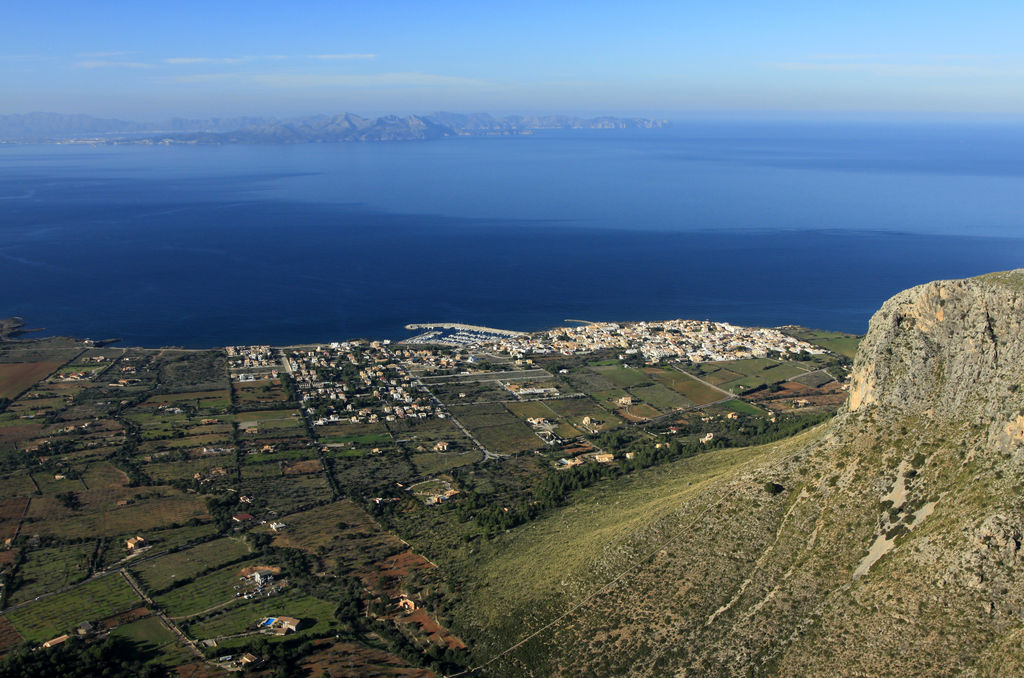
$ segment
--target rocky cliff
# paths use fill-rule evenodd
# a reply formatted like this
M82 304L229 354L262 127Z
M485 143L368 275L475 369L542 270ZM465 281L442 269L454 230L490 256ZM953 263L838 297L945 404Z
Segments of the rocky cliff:
M578 505L519 532L468 583L466 632L476 643L484 671L496 675L951 675L1020 675L1024 670L1024 398L1024 270L966 280L933 282L895 295L877 312L857 357L849 405L835 420L795 439L755 450L713 453L639 475L619 487L595 489ZM507 586L535 568L551 575L532 586Z
M1024 272L1014 271L994 274L974 279L933 282L901 292L886 302L871 320L870 328L857 356L849 404L850 412L872 405L879 405L894 412L961 416L1007 413L1024 400L1024 393L1017 394L1024 379Z

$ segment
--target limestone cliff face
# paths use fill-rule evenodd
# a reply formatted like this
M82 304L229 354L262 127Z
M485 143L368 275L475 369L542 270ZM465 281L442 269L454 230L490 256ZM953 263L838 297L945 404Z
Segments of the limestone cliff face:
M963 280L938 281L915 287L895 295L875 314L855 361L848 409L853 412L876 405L891 413L968 417L1008 416L1024 404L1024 351L1024 269ZM1023 420L1014 431L1018 437L1024 431Z

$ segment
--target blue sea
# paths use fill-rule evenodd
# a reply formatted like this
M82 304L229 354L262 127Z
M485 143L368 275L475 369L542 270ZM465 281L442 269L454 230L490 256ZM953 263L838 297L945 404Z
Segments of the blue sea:
M553 327L565 319L608 320L695 318L758 325L792 324L862 333L877 306L898 290L934 279L962 277L1024 265L1024 127L992 124L768 123L689 121L662 130L552 131L517 137L472 137L420 142L277 146L0 146L0 317L18 315L49 333L95 338L122 337L127 345L204 347L242 343L286 344L363 337L403 338L406 323L449 321L523 330Z

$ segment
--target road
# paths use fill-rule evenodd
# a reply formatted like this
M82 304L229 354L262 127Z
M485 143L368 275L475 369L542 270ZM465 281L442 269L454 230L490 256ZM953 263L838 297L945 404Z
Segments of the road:
M451 413L444 405L426 386L420 379L409 374L413 384L418 388L429 396L435 404L446 412L451 420L484 454L484 460L501 458L505 455L500 455L489 450L455 417Z

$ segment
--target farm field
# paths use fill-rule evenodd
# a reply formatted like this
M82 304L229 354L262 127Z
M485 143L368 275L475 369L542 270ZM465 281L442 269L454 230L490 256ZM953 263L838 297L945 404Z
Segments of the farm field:
M232 384L232 391L235 402L244 407L259 404L273 405L282 403L287 400L287 395L279 379L269 379L250 382L236 382Z
M329 427L320 427L318 430L320 443L336 445L343 444L350 444L354 446L374 446L387 445L393 441L392 436L385 431L373 433L354 434L346 435L339 433L349 433L346 430L338 426L333 426Z
M25 497L0 499L0 541L13 537L22 516L31 498ZM0 483L5 482L0 479Z
M35 484L30 473L26 471L17 471L0 477L0 498L26 497L38 494L38 489Z
M608 366L601 366L589 367L588 370L596 373L618 388L626 388L649 381L649 379L642 370L620 365L610 365Z
M695 406L695 402L661 384L654 385L632 388L629 392L655 408L663 412Z
M187 662L193 655L186 649L182 645L175 634L162 623L157 616L149 616L127 624L116 627L110 634L116 637L120 637L135 642L140 652L168 666L175 666Z
M88 582L68 591L39 600L9 612L7 616L12 625L25 639L35 643L40 643L70 630L85 621L95 621L130 608L138 603L139 599L121 575L114 573Z
M79 544L73 544L28 550L21 568L24 573L20 582L9 595L8 600L9 604L15 604L29 600L45 593L52 592L81 581L89 575L89 562L95 549L95 543L90 541Z
M620 408L617 413L628 421L639 422L649 420L659 416L661 412L645 403L637 403Z
M189 583L153 596L154 601L161 606L172 619L182 619L196 615L206 610L227 603L233 603L237 601L241 604L248 602L235 597L235 587L239 582L243 568L262 564L257 557L246 561L238 562L197 577Z
M726 397L723 393L693 378L689 375L676 371L676 374L664 379L663 383L671 384L670 388L679 393L697 405L702 406Z
M545 401L534 401L532 402L512 402L505 404L508 410L521 419L535 418L550 419L557 419L558 415L547 405Z
M61 362L30 362L28 363L0 363L0 398L12 398L31 387L61 366Z
M571 398L545 401L545 405L553 411L567 423L576 429L583 431L590 429L605 430L620 425L623 421L610 411L601 407L589 398ZM584 426L583 420L586 416L599 422L596 426L592 423L590 427ZM625 391L620 394L626 395Z
M286 528L274 535L274 546L294 548L321 555L327 572L342 571L367 581L376 583L385 573L387 559L405 554L418 567L426 562L410 551L408 546L392 534L383 530L368 513L346 499L286 517ZM408 571L391 571L390 575L400 578L408 575ZM439 480L434 482L441 488L445 483ZM260 531L269 532L269 528L261 527Z
M716 408L721 408L725 410L755 416L762 416L766 413L761 409L741 399L734 399L724 402L716 406Z
M29 510L32 533L75 539L85 533L94 536L114 536L133 531L143 531L176 523L184 523L192 519L208 519L205 503L199 498L157 488L156 496L137 500L124 506L110 506L113 500L133 492L132 488L125 488L118 494L111 494L115 490L87 491L81 493L87 508L91 499L95 499L102 508L95 510L74 511L64 508L54 497L41 497L33 500Z
M289 515L285 520L287 528L274 536L274 545L314 552L331 544L340 535L346 535L346 539L355 534L372 534L380 531L379 525L364 510L347 498L329 504ZM261 526L256 531L273 534L268 526Z
M290 589L269 598L247 601L236 606L228 607L204 620L191 623L188 627L189 634L198 639L216 638L247 632L255 634L255 624L264 617L290 616L304 621L297 634L277 639L265 636L272 641L324 634L336 627L334 616L335 603L314 598L294 589ZM224 639L217 641L220 647L227 648L248 642L250 638Z
M235 486L241 493L252 496L254 500L269 509L282 513L289 513L300 507L332 498L332 492L323 474L309 475L296 474L289 477L285 483L280 477L266 476L245 478Z
M178 582L214 568L218 568L226 563L246 557L250 554L250 550L242 540L233 538L220 538L150 560L131 567L132 571L144 586L151 591L162 591Z
M860 336L843 333L795 327L788 327L784 328L786 334L819 346L852 359L861 340Z
M124 472L108 462L93 462L87 467L83 475L82 481L91 490L110 488L124 487L128 485L129 481L128 476Z
M729 392L737 393L769 384L778 383L807 373L810 369L790 362L785 362L764 358L748 359L724 362L699 363L688 368L703 379ZM725 379L735 374L739 376Z
M318 641L314 652L305 659L300 666L312 676L320 676L331 668L342 666L349 668L353 676L365 675L383 678L390 676L409 678L428 678L435 674L425 669L417 669L395 656L381 650L350 642L340 642Z
M834 380L831 375L820 370L795 377L790 381L797 383L813 388L818 388Z
M125 540L130 537L137 536L144 536L150 547L150 554L178 548L194 541L206 539L217 532L214 523L208 522L146 531L130 531L122 534L115 538L106 553L106 558L104 565L108 567L114 563L122 560L126 563L132 563L134 557L129 558L125 546Z
M470 465L479 462L483 457L483 453L478 450L474 450L460 453L456 452L431 452L411 455L411 460L420 474L429 475L443 472L457 467Z
M513 422L494 426L476 427L470 429L475 437L488 449L500 454L510 454L542 448L545 444L528 426L517 419Z
M20 644L24 639L16 630L6 617L0 615L0 654L5 651Z
M474 381L462 383L425 383L429 390L437 399L449 406L462 404L517 400L516 396L497 381Z

